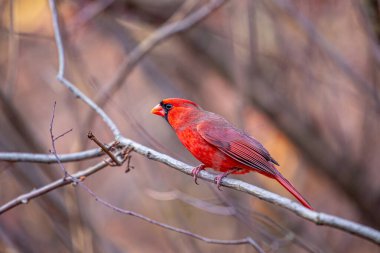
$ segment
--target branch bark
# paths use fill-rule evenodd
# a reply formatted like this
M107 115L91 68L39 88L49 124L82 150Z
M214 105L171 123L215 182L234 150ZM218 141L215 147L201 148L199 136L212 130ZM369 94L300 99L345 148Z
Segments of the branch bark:
M45 163L49 164L52 163L56 163L57 161L54 155L50 154L37 154L29 153L7 152L0 152L0 161L17 162L22 162L41 163ZM71 162L86 160L88 159L102 156L104 154L101 149L97 148L98 149L93 149L85 151L75 153L65 154L58 155L62 163Z
M79 180L84 177L87 177L108 166L107 162L103 161L87 169L74 174L55 181L49 184L25 194L21 195L18 197L8 202L0 207L0 215L21 204L27 204L31 200L38 197L42 196L56 189L69 184L74 183L74 179ZM55 158L55 164L57 161Z

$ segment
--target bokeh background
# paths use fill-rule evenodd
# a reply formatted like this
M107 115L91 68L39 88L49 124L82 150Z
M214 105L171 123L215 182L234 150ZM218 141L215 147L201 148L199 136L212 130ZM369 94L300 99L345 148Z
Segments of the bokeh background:
M144 57L122 83L121 88L106 98L103 108L115 121L125 136L192 165L199 163L182 147L166 121L149 113L151 108L165 97L183 97L195 101L205 109L220 114L261 141L281 165L280 170L311 203L316 210L340 216L380 229L380 186L379 182L380 120L379 63L380 21L379 2L375 0L350 1L256 0L229 1L193 28L165 40ZM214 185L200 180L200 185L195 185L192 178L161 164L133 153L132 162L134 169L127 174L124 167L109 167L87 178L84 183L102 198L119 207L138 212L149 217L211 238L236 239L251 236L267 252L380 252L379 247L362 239L334 229L315 225L283 209L242 193L227 189L217 191ZM56 142L58 153L78 152L96 146L86 138L89 130L105 143L113 141L111 132L98 116L56 80L58 62L48 1L4 0L0 2L0 151L47 153L51 147L49 129L54 100L57 104L54 132L61 133L72 128L73 132ZM80 187L66 186L15 208L0 216L0 252L254 252L253 248L247 245L235 246L211 245L155 226L132 217L119 214L97 202ZM182 1L122 0L74 1L57 1L66 52L66 77L91 98L97 99L118 73L121 64L139 43L167 23L177 22L208 2L195 0ZM0 162L0 196L1 204L61 177L62 173L57 165ZM237 178L292 198L280 185L257 174L251 173ZM69 172L78 171L103 160L99 158L64 165Z

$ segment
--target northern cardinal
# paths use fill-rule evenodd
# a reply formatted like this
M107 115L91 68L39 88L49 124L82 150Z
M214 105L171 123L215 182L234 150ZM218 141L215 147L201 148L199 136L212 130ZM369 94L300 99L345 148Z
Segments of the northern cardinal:
M208 167L224 172L216 177L216 181L218 189L223 178L231 174L243 174L254 171L258 172L268 177L276 180L307 208L312 209L310 205L282 174L276 169L274 165L279 165L260 142L239 129L222 117L214 113L203 110L195 103L189 100L178 98L169 98L163 100L152 109L151 113L164 117L176 133L179 139L182 143L202 164L194 168L192 172L196 184L198 173Z

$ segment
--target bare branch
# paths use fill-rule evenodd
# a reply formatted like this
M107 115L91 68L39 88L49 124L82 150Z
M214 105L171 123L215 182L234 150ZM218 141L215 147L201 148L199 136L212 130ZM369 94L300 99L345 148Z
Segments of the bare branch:
M50 0L49 2L51 10L53 22L54 35L56 43L58 54L58 68L57 79L58 77L62 77L64 76L65 64L65 56L63 44L60 32L58 17L58 14L56 9L55 2L54 0Z
M64 136L65 134L65 133L60 135L56 138L54 137L53 132L53 126L55 117L56 101L55 101L53 106L53 110L50 124L50 128L49 129L51 141L52 147L52 153L55 157L57 161L59 166L64 174L64 177L66 177L69 175L68 173L65 169L58 157L55 145L55 141L60 137Z
M31 200L63 186L82 180L86 177L91 175L104 168L108 166L108 162L103 161L87 169L63 178L57 180L49 184L25 194L21 195L5 204L0 207L0 215L13 208L21 204L26 204Z
M95 198L95 200L99 202L105 206L115 211L126 215L130 215L138 218L147 222L169 230L189 236L207 243L215 244L230 245L235 245L248 244L255 248L258 252L262 253L264 252L258 244L251 237L247 237L242 239L232 240L227 240L213 239L201 236L201 235L190 232L190 231L179 228L174 227L167 224L156 221L138 213L132 211L119 208L100 198L93 192L87 188L88 192Z
M59 68L57 76L57 79L65 86L76 96L80 98L95 111L96 111L103 120L108 126L112 132L115 137L120 136L120 131L116 125L110 117L97 105L83 93L74 85L64 77L65 64L64 49L58 21L58 15L56 7L54 0L49 0L52 16L54 31L55 39L57 47L58 55Z
M57 163L56 157L51 154L37 154L29 153L7 152L0 152L0 161L17 162L21 162L44 163ZM75 153L65 154L58 155L59 159L62 163L79 161L97 157L104 155L103 151L100 149L93 149L89 150Z

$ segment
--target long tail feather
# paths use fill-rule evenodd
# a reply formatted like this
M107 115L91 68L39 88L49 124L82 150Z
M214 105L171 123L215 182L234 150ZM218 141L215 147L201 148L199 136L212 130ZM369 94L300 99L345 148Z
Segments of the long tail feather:
M275 178L278 182L292 194L302 205L309 209L313 210L313 209L306 199L293 187L291 183L280 174L277 174Z

